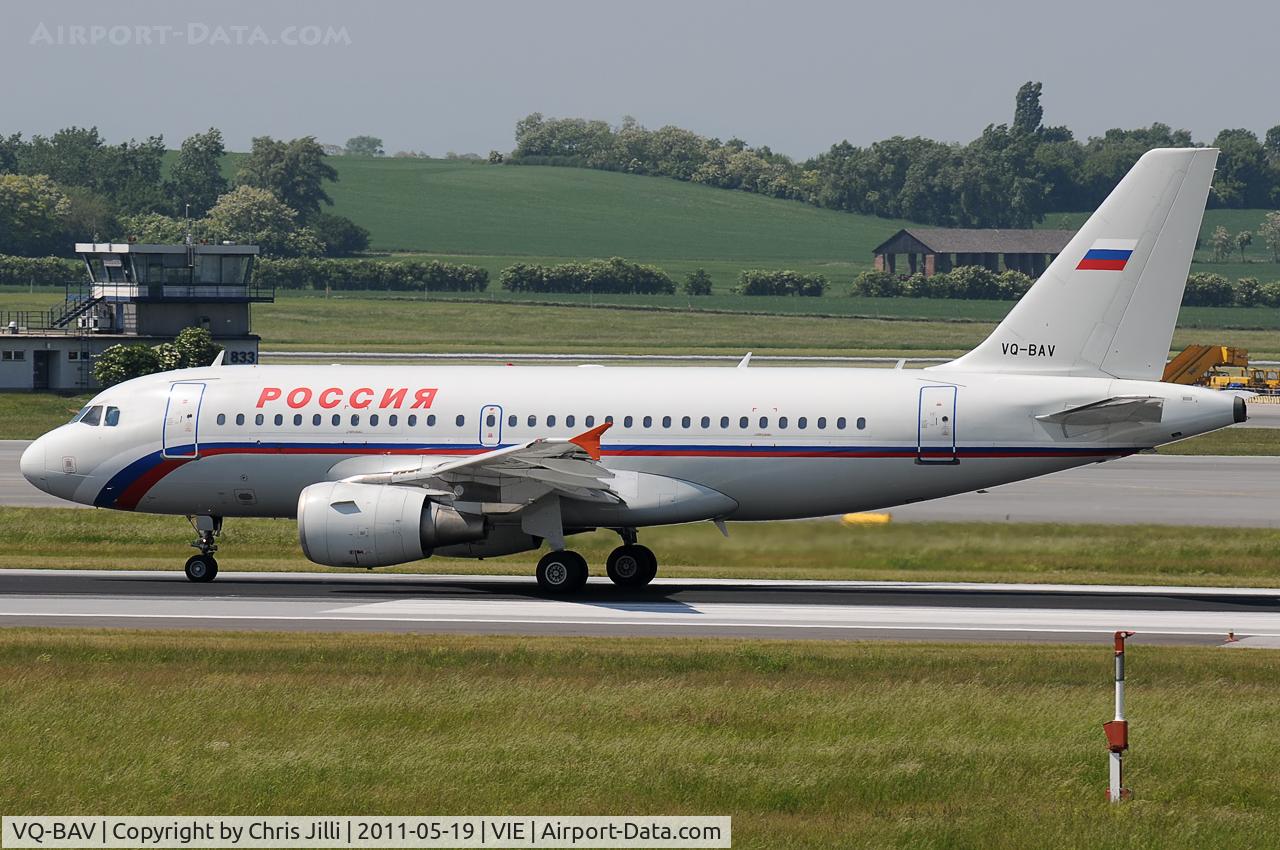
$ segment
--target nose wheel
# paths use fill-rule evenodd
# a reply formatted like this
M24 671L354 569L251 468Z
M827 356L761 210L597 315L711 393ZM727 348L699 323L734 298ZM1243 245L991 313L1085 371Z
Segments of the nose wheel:
M184 569L185 574L189 581L200 583L210 582L217 576L218 564L213 554L218 548L216 540L222 529L222 517L204 516L192 516L187 518L197 532L197 539L189 545L201 551L187 560Z
M190 557L186 563L184 570L187 578L193 582L203 583L212 581L217 576L218 568L216 559L211 555L200 554Z

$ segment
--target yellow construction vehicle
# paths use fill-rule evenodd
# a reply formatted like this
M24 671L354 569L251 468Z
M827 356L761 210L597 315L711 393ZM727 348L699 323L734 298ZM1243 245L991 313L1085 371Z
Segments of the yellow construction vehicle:
M1235 369L1214 370L1210 373L1204 385L1216 389L1241 389L1270 394L1280 393L1280 371L1275 368L1247 367Z
M1224 367L1239 367L1247 370L1249 364L1248 351L1242 348L1216 345L1189 345L1166 365L1161 381L1179 384L1211 386L1210 377Z

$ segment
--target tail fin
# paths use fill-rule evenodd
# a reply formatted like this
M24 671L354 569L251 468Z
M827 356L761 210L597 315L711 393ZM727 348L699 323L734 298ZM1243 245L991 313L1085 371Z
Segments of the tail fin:
M1216 149L1155 149L1145 153L987 340L969 353L934 370L1045 374L1159 380L1164 368L1218 153Z

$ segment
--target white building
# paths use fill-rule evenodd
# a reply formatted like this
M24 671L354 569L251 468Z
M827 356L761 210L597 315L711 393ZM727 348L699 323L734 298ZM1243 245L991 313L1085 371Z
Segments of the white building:
M0 390L37 390L76 391L96 388L91 369L93 358L111 345L135 343L156 344L171 340L186 327L205 327L226 351L224 363L256 363L260 338L251 332L251 303L274 301L274 287L252 284L252 270L258 247L242 245L168 245L125 243L76 243L76 250L85 262L86 276L82 284L66 286L65 302L46 311L9 311L0 313Z

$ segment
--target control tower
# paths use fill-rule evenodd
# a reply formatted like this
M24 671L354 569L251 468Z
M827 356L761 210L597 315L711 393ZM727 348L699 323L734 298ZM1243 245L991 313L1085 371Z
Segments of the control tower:
M274 301L274 288L253 283L253 267L259 248L250 245L144 244L131 243L77 243L75 249L85 263L85 279L65 285L65 302L47 311L13 311L0 313L0 388L71 391L95 388L91 366L93 358L111 345L133 343L156 344L171 340L186 327L205 327L225 350L225 364L257 363L259 337L252 333L251 304Z

